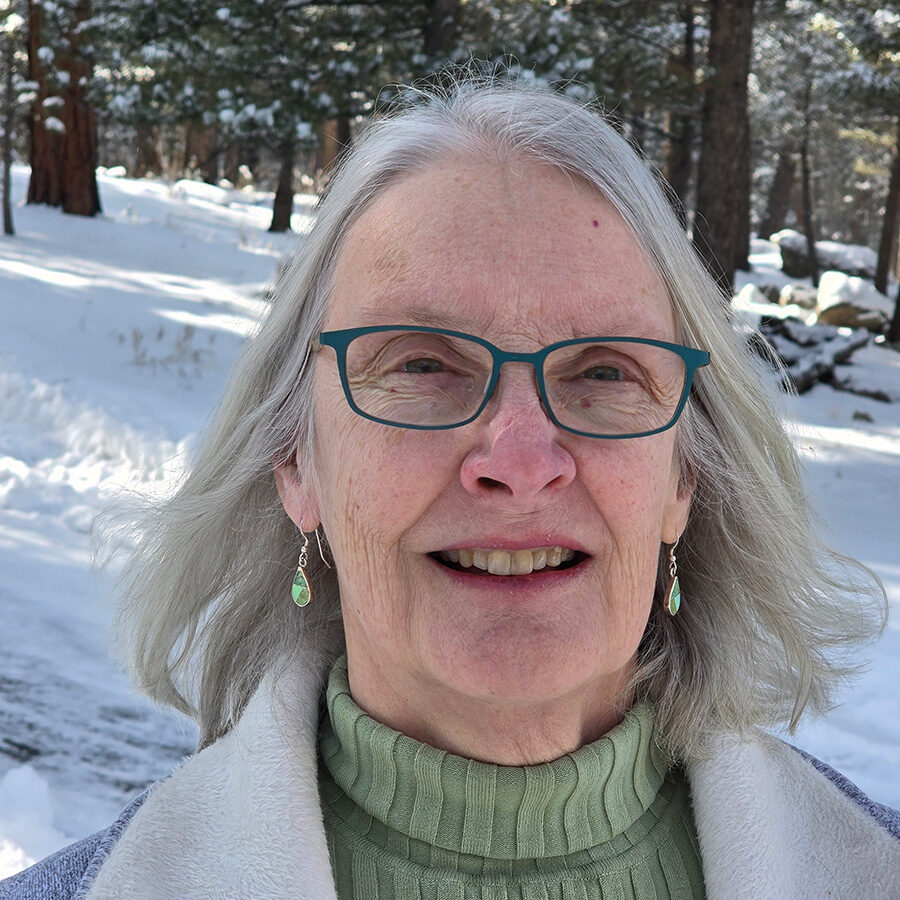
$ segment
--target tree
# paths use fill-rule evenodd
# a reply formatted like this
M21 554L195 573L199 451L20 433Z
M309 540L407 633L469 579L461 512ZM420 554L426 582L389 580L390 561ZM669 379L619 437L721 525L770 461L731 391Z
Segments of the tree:
M17 36L21 34L25 23L23 17L17 13L17 4L8 0L0 0L0 61L2 68L3 97L2 116L3 129L2 136L2 159L3 172L2 195L4 235L14 235L11 198L11 173L14 127L17 108L23 87L19 70L19 43Z
M840 16L846 41L856 50L853 69L844 80L843 90L856 94L870 109L880 114L893 128L895 138L881 230L875 285L878 290L887 294L889 271L897 256L896 241L900 208L900 11L882 7L867 0L857 0L841 5L836 14Z
M744 224L749 218L750 166L750 140L747 97L747 87L752 47L754 0L710 0L710 31L708 55L709 72L702 87L704 95L701 150L698 179L697 213L694 224L694 244L716 278L724 293L730 295L736 267L747 268L749 230Z
M896 141L894 147L881 234L879 245L878 260L874 282L877 289L887 295L888 279L892 263L897 257L897 236L900 217L900 115L898 113Z
M679 201L676 211L683 225L687 226L687 212L691 179L693 145L695 132L696 76L696 62L695 11L693 2L683 2L681 6L681 19L684 30L684 39L681 52L671 56L669 65L684 85L684 96L682 105L669 112L667 126L669 136L666 145L663 173Z
M789 143L785 143L778 151L776 168L768 193L766 211L764 217L760 223L758 231L760 237L767 238L774 233L784 228L787 213L790 206L790 200L796 173L795 150Z
M28 0L28 34L29 80L37 84L37 93L32 107L30 160L32 169L27 202L61 206L66 213L93 216L101 210L96 177L96 118L89 99L90 82L93 74L91 38L91 0Z

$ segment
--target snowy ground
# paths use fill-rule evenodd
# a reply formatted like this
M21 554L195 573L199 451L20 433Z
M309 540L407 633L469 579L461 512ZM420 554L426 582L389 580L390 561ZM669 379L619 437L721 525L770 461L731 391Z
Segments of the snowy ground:
M87 222L46 208L16 208L17 238L0 240L0 742L0 878L109 823L143 785L165 774L194 747L195 726L137 697L108 659L106 630L111 614L111 575L91 571L88 534L91 519L106 498L125 485L164 491L177 479L194 437L212 408L242 340L265 313L264 286L295 237L267 234L268 199L223 191L173 190L157 182L101 177L104 216ZM882 404L820 386L786 404L825 528L834 545L866 562L885 580L894 606L900 606L900 555L897 536L900 505L900 404ZM900 621L894 622L874 652L873 666L826 721L806 725L794 741L838 768L876 799L900 808ZM900 354L873 345L853 358L860 376L900 397ZM783 283L772 244L755 243L756 280ZM310 198L301 198L294 228L302 232L310 222ZM14 194L21 199L26 189L27 172L14 171ZM863 411L872 422L853 419Z

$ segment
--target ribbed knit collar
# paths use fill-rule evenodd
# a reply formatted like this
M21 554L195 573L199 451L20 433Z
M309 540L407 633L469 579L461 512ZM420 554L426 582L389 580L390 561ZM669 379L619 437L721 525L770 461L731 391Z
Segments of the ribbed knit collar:
M472 760L423 744L372 719L355 702L350 694L346 652L336 661L330 673L326 691L327 714L320 724L319 748L323 763L336 784L362 810L405 836L460 853L510 860L546 858L589 849L619 836L640 819L656 799L668 767L654 739L653 705L645 701L635 704L619 725L597 740L550 762L531 766L504 766Z

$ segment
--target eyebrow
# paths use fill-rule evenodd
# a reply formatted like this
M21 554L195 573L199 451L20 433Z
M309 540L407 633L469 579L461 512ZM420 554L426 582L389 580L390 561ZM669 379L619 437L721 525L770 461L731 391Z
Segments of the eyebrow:
M462 322L458 319L424 307L414 306L405 306L399 309L386 309L380 305L371 304L363 306L360 311L365 318L373 318L383 320L384 324L412 324L427 327L437 327L460 331L466 331L475 323L467 322Z

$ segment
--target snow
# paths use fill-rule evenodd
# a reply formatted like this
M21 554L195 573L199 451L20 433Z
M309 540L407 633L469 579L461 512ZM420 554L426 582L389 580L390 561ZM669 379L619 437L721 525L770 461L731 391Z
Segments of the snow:
M195 747L196 728L181 716L157 709L133 691L108 657L107 634L112 612L113 570L91 570L89 529L95 513L124 487L165 494L175 485L243 341L266 313L265 285L297 237L267 233L272 195L181 181L173 188L153 179L136 180L100 174L104 215L88 221L40 206L14 209L17 236L0 240L0 716L0 879L109 824L144 785L166 774ZM900 602L900 555L897 551L897 511L900 507L900 404L881 403L819 385L803 396L782 399L826 534L836 547L859 558L884 580L895 608ZM825 720L805 724L793 741L842 771L876 800L900 807L900 625L895 620L872 652L872 666ZM847 372L900 398L900 354L874 344L856 353ZM777 246L757 240L754 244L754 272L740 275L744 284L790 284L780 271ZM314 198L298 195L292 227L301 234L310 226ZM13 196L22 204L28 175L21 166L13 171ZM862 411L873 421L854 419Z

